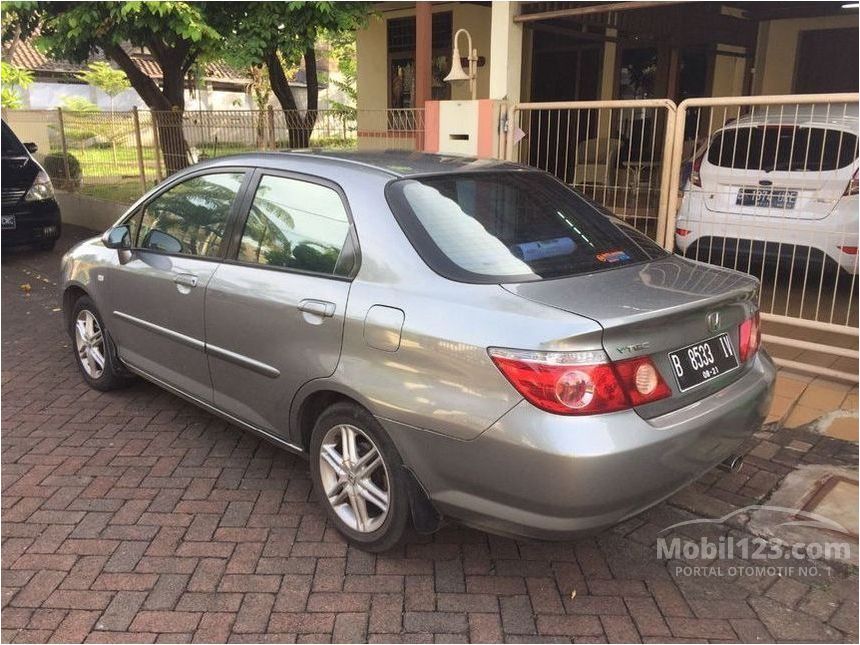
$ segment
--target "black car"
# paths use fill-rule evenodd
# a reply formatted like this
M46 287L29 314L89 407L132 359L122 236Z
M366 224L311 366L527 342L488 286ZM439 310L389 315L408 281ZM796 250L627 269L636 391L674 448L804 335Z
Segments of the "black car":
M37 146L31 143L23 144L4 120L2 126L2 208L0 215L2 230L0 237L3 246L30 244L46 249L52 249L61 232L61 216L59 206L55 199L50 177L32 156Z

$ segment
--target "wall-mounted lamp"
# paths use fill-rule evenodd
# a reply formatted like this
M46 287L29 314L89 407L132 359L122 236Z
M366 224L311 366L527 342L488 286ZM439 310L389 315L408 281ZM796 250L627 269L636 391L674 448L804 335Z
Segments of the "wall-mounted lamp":
M478 59L477 50L473 49L471 36L467 30L461 28L455 34L453 40L453 48L451 72L443 79L447 82L451 82L469 80L472 101L476 99L476 71ZM468 44L468 64L469 70L467 74L463 68L457 43L461 32L467 36Z

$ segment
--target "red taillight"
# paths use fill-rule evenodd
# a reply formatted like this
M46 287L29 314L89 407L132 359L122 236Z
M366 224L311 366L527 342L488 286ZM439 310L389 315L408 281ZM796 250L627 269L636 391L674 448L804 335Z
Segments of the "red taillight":
M858 173L860 170L855 170L855 171L844 192L842 196L847 196L860 194L860 178L858 178Z
M587 415L614 412L669 396L671 392L648 357L612 364L603 351L567 352L544 352L489 348L489 354L495 364L523 397L540 409L557 414L574 415Z
M637 406L671 396L671 390L662 378L650 358L646 357L639 357L620 362L614 363L615 368L621 382L633 406Z
M744 320L739 329L739 353L741 361L745 361L754 356L760 344L761 335L760 326L760 315L757 311L753 316Z
M858 251L858 246L846 246L842 245L837 247L844 253L851 255L857 255Z
M701 187L701 181L700 172L703 159L705 155L705 152L702 152L694 161L692 167L690 178L690 181L692 185L697 187Z
M684 237L688 235L693 232L689 229L680 228L676 228L676 234L679 236Z

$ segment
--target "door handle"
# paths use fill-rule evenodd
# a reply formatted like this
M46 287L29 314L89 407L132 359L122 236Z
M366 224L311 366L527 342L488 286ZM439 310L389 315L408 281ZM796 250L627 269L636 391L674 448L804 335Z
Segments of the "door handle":
M304 299L299 303L298 308L301 312L312 314L323 317L331 317L334 315L336 308L335 303L320 300L308 299Z
M175 284L191 288L196 287L198 282L198 276L191 274L179 274L174 277Z

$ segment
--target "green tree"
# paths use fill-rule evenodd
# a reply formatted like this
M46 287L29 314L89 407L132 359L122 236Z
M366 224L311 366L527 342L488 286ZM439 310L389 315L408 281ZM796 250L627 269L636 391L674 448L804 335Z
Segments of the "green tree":
M357 83L357 58L354 34L350 34L348 38L342 36L333 38L331 51L333 58L337 61L341 79L330 78L329 82L338 90L344 98L344 102L333 100L331 102L332 110L342 118L346 120L354 120L357 116L357 102L358 98Z
M230 61L240 68L264 64L268 72L272 91L285 112L290 114L287 123L290 147L307 147L317 117L319 86L315 46L324 34L337 34L353 31L363 24L370 11L370 4L365 2L303 2L299 1L279 2L210 2L205 5L205 12L211 24L220 31L226 42L225 54ZM298 104L289 84L287 70L304 60L307 90L307 111L298 115Z
M22 35L27 36L35 34L35 24L39 25L38 45L52 58L83 62L99 49L126 74L131 85L150 109L158 112L155 120L166 168L172 173L186 166L190 161L187 144L182 131L182 117L185 105L184 92L186 75L195 63L207 61L218 54L222 39L203 17L203 3L135 0L119 2L7 2L10 8L22 14ZM162 81L160 85L140 69L124 48L126 44L147 49L162 69ZM38 14L38 22L31 18Z
M3 60L0 64L0 83L2 83L2 89L0 92L0 102L3 108L18 109L22 107L22 100L18 88L25 89L33 82L33 77L31 72L14 66Z
M88 113L91 114L100 112L99 106L88 99L78 96L64 96L61 101L61 107L65 110L72 112Z
M29 34L37 27L42 17L42 13L37 2L33 1L20 1L15 3L9 2L4 4L2 13L0 13L0 23L2 23L2 54L4 59L11 63L15 51L21 40L22 34Z
M130 87L131 85L125 72L113 68L107 63L103 61L89 63L87 70L77 73L75 77L103 91L109 96L111 112L114 112L114 98L121 93Z

